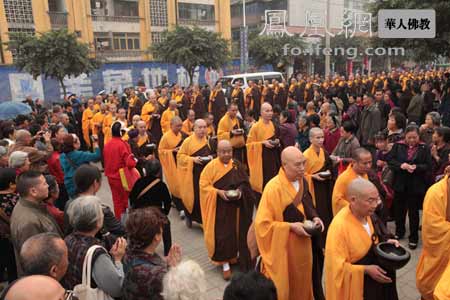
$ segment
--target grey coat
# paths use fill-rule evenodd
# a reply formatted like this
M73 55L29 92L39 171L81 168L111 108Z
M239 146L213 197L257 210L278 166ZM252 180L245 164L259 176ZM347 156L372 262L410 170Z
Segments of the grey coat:
M381 124L382 120L381 114L379 110L375 104L369 106L364 108L361 113L361 118L359 128L357 133L357 137L359 141L362 146L369 145L374 145L373 139L374 135L378 133L382 128Z

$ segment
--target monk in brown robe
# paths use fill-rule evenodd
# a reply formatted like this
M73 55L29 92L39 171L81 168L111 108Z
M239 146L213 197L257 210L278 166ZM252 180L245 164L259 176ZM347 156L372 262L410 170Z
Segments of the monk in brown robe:
M262 193L264 187L268 181L274 177L277 173L281 164L280 161L280 141L278 138L278 129L272 121L273 113L272 106L268 103L264 103L261 107L261 117L250 129L247 140L247 154L250 176L250 182L254 191L258 193Z
M263 103L266 102L272 105L274 105L274 94L273 87L268 80L265 80L264 82L264 86L262 87L261 98L262 96L262 101Z
M206 122L202 119L197 119L194 123L194 133L184 140L177 155L177 167L180 184L179 184L182 201L185 207L186 219L186 224L190 229L193 220L201 225L202 221L200 206L199 183L200 175L208 161L202 158L208 157L211 161L213 158L213 147L209 144L206 133L207 133Z
M239 257L239 262L241 267L241 271L246 272L251 268L251 261L246 239L248 230L252 221L254 196L250 186L247 174L240 163L232 159L233 154L233 149L229 141L223 140L218 143L217 150L218 157L209 163L204 169L200 177L200 203L202 214L204 235L209 257L214 264L222 265L224 279L229 280L231 276L230 263L234 262ZM230 190L237 190L239 195L234 198L229 198L226 192Z
M304 228L304 220L311 220L323 229L323 224L313 206L307 183L303 178L306 160L299 149L292 147L286 147L281 154L282 167L277 175L265 187L256 215L254 225L258 248L261 255L261 272L267 277L273 280L277 289L278 299L289 300L313 300L312 267L312 257L311 238Z
M242 119L245 115L245 108L244 97L244 93L241 87L242 86L242 82L240 81L236 81L234 85L234 89L232 90L231 97L231 102L237 104L238 108L240 114Z
M223 92L221 83L217 83L216 87L211 91L208 111L214 115L214 124L216 128L220 119L221 119L226 112L226 102L224 92Z
M203 116L206 112L206 108L205 108L203 96L198 85L194 85L193 90L193 92L191 96L191 103L190 108L194 111L196 116Z
M246 165L247 161L246 156L246 151L245 142L246 136L244 130L243 122L237 117L238 109L238 105L232 102L228 107L228 111L220 121L218 127L217 134L218 140L229 140L233 148L233 159L237 160Z

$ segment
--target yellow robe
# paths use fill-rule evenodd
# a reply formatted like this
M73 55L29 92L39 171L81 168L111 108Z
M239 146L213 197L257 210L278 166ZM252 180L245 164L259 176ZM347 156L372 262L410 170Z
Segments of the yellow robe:
M335 216L343 207L348 206L349 203L346 196L348 186L350 182L359 177L353 169L351 163L344 172L338 177L336 181L333 189L332 200L332 204L333 216ZM362 178L368 180L367 173Z
M141 113L141 119L146 122L147 129L151 129L152 121L152 114L156 111L157 107L152 103L150 102L146 102L142 108Z
M182 128L181 131L187 135L189 135L189 136L193 134L193 124L190 120L186 119L187 120L184 120L182 124Z
M161 117L161 126L162 132L163 134L169 131L170 129L170 123L172 118L179 115L178 109L173 110L167 109L163 112L163 113Z
M92 134L94 135L98 135L98 129L102 127L103 125L103 121L105 117L105 113L104 115L101 111L98 111L93 117L91 121L91 126Z
M290 223L283 221L283 213L285 208L292 203L297 193L291 182L287 178L283 170L281 168L278 175L269 181L264 190L256 215L254 223L257 243L262 258L261 271L265 276L273 280L277 290L278 299L289 300L313 300L312 281L312 262L311 239L308 237L301 237L290 231ZM296 207L304 214L303 203L301 203Z
M177 198L181 198L179 190L178 174L177 169L177 164L173 155L173 149L178 145L182 138L181 132L177 135L171 130L163 135L160 141L158 148L159 158L170 193Z
M91 145L90 137L89 133L91 128L92 128L91 123L91 121L93 117L95 112L92 110L88 108L83 111L82 120L82 129L84 141L85 141L87 146L90 147Z
M158 102L164 107L165 107L168 101L168 100L167 96L163 97L162 96L158 98Z
M207 127L207 134L210 138L211 137L215 136L215 129L213 125L211 125Z
M230 133L236 125L239 129L239 122L236 116L234 119L230 119L228 112L221 118L221 119L218 124L217 137L219 141L222 140L230 140Z
M450 262L447 267L437 285L434 291L434 299L437 300L450 300Z
M178 179L179 181L180 193L182 201L189 213L192 213L194 204L194 196L193 177L194 157L190 156L199 150L206 145L207 145L207 141L206 137L199 140L194 134L184 140L177 155L177 168L179 177Z
M247 139L246 148L247 146L247 156L249 169L250 183L253 190L257 192L262 193L263 187L263 159L262 154L263 150L263 146L262 142L274 136L275 132L275 128L271 120L267 125L261 119L253 125L250 130Z
M422 235L423 245L423 249L417 265L416 276L416 284L418 289L421 294L423 299L428 300L433 299L433 292L438 282L445 270L450 260L450 222L446 220L448 175L430 187L426 194L423 206Z
M116 119L117 118L113 117L111 113L109 113L104 117L103 124L104 143L105 146L107 143L112 137L112 133L111 128Z
M215 226L217 193L217 189L213 185L230 171L233 167L233 163L231 160L226 166L217 158L206 165L201 174L199 182L200 194L200 205L201 209L204 238L208 253L208 257L213 257L215 250Z
M312 175L316 173L324 167L325 161L325 154L322 148L320 150L319 155L317 155L312 145L303 153L306 159L305 172L305 178L308 183L308 187L311 194L314 206L316 202L315 198L314 185Z
M364 266L353 264L365 256L372 245L371 238L363 226L350 211L350 207L347 205L335 216L329 227L325 249L325 266L324 264L326 300L363 300L364 284ZM372 233L374 232L374 228L370 218L367 218Z

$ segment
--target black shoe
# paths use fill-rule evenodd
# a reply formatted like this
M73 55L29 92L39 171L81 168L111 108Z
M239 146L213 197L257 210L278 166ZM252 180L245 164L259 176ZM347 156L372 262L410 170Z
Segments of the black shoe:
M409 248L409 249L413 250L417 248L418 244L417 242L409 242L408 246Z
M188 217L186 215L185 222L185 223L188 228L192 228L192 220Z
M403 239L404 235L405 234L397 234L397 232L394 236L394 239L399 240Z

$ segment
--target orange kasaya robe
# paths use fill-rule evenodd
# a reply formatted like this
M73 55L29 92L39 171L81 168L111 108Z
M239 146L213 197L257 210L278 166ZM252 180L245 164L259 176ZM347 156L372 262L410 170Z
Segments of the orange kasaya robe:
M169 131L170 129L170 123L172 118L179 115L178 109L172 110L171 111L168 107L163 113L161 117L161 126L162 132L163 134Z
M268 182L264 190L256 215L254 223L256 237L258 248L262 258L261 267L261 272L267 277L273 280L277 290L278 299L289 300L313 300L312 279L312 260L311 239L308 237L301 237L290 231L290 223L284 221L283 213L287 206L291 204L296 196L297 192L292 184L287 178L283 170L281 168L278 175ZM296 207L304 214L303 202Z
M316 173L324 167L325 161L325 154L323 148L321 148L318 156L312 145L302 153L306 159L305 172L305 178L308 183L308 187L312 197L314 205L316 204L313 179L311 175Z
M193 134L193 124L189 119L185 119L182 124L182 128L181 131L185 134L189 136Z
M448 176L445 177L430 187L426 194L423 206L422 235L423 249L417 265L416 276L416 285L424 300L432 300L435 287L442 276L450 261L450 220L447 219L448 199Z
M193 181L194 157L190 156L202 148L207 145L207 141L206 137L199 139L194 135L192 135L187 138L183 142L179 151L177 155L177 168L179 177L178 178L180 190L180 195L183 203L189 213L192 213L194 205L194 190Z
M213 125L211 125L207 127L207 134L210 138L211 137L215 136L215 129Z
M147 129L151 129L152 123L152 114L156 112L157 108L154 104L148 101L147 101L142 108L141 113L141 119L146 122L146 127Z
M91 126L92 134L94 135L98 135L99 131L99 127L100 129L102 127L105 116L105 114L100 111L93 116L93 117L91 121Z
M158 98L158 101L162 107L166 107L166 105L168 101L168 100L167 96L162 96Z
M109 113L104 117L103 124L104 143L105 146L107 143L112 137L112 133L111 128L113 124L116 120L116 118L114 115L113 117L111 113Z
M181 198L179 188L179 180L177 168L177 164L175 159L173 150L179 145L182 138L181 132L176 135L171 129L162 136L159 144L158 149L159 158L166 181L170 192L174 197Z
M324 267L325 273L325 287L327 300L363 300L364 286L364 265L353 264L364 257L368 252L373 243L371 238L361 223L352 213L348 204L335 216L328 229L328 232L325 249L325 263ZM367 218L372 233L375 231L370 217Z
M262 119L261 119L253 125L250 130L247 139L247 156L250 175L250 183L253 190L261 194L263 190L263 158L262 156L263 146L262 142L269 139L275 135L275 128L271 120L268 124L264 123Z
M91 146L90 135L90 131L92 127L91 125L91 121L95 113L95 111L88 108L83 111L82 120L82 126L83 138L87 146L89 147Z
M450 300L450 263L449 263L446 268L434 291L434 299L437 300Z
M215 227L217 195L217 190L214 186L214 184L229 172L233 167L233 163L231 160L226 167L217 157L207 165L202 172L199 183L200 193L200 203L202 215L202 221L205 241L208 253L208 257L213 257L215 250Z
M348 206L349 202L346 195L347 193L347 189L350 183L355 179L359 177L353 169L352 164L350 164L344 172L338 176L333 189L332 200L332 208L333 216L335 216L343 207ZM367 174L361 177L368 180Z

